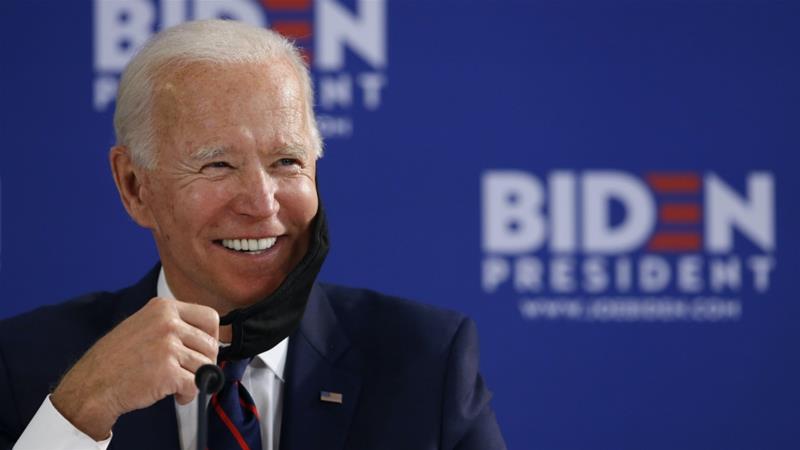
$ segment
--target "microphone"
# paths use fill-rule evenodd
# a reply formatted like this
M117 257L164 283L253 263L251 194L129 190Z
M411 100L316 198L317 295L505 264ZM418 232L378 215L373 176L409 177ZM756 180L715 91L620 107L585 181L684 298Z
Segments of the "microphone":
M205 364L198 369L195 374L195 383L199 390L198 398L197 435L197 450L206 450L207 434L207 394L213 394L219 391L224 386L225 378L221 368L216 365L210 364Z

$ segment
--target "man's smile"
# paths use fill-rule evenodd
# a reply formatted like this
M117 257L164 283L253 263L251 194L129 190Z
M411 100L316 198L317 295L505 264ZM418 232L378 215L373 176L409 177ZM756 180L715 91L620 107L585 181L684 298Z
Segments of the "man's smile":
M248 238L237 238L217 240L214 242L230 250L246 253L255 254L259 254L273 247L278 238L274 236L272 237Z

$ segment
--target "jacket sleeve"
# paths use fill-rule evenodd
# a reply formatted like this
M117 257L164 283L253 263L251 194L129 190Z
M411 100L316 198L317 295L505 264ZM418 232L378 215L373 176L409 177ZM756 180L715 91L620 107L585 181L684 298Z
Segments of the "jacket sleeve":
M479 371L479 346L476 326L471 319L464 318L457 330L450 347L443 390L442 449L467 450L505 450L506 446L490 404L491 394L487 388Z

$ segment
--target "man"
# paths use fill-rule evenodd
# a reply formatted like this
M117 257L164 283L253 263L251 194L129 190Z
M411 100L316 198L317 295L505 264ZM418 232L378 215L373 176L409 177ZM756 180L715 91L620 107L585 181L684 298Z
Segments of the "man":
M40 448L191 449L196 445L194 372L205 363L242 368L212 401L209 422L209 449L232 448L297 449L408 449L427 448L492 449L505 447L477 367L477 341L473 323L462 316L360 290L316 284L314 280L328 248L325 216L316 190L316 162L322 146L313 115L310 77L295 47L274 33L233 22L205 21L180 25L157 34L128 65L121 81L115 116L117 145L110 150L110 165L124 206L135 222L152 231L162 263L135 286L117 293L99 293L4 321L0 327L0 448Z

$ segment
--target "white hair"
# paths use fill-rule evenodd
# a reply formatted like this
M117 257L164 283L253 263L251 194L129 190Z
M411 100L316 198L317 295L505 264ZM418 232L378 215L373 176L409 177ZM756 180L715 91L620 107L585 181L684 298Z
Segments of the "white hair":
M313 90L307 65L296 47L287 39L273 31L229 20L204 20L184 23L163 30L150 39L129 63L122 75L117 96L114 120L116 143L130 149L134 163L141 167L152 169L156 164L155 135L152 119L153 87L154 79L167 64L184 64L196 62L206 62L224 64L247 63L263 63L281 59L287 60L297 73L305 91L307 120L310 128L312 143L317 157L322 157L322 142L313 111Z

